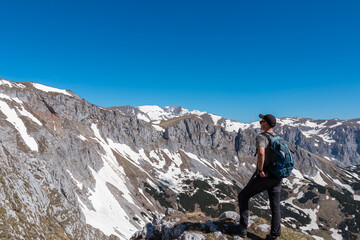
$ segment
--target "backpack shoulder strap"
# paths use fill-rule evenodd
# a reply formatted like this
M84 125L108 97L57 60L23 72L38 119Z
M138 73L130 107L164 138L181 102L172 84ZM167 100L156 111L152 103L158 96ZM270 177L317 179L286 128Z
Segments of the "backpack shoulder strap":
M273 135L267 132L262 132L261 134L265 136L269 141L270 144L271 142L271 138L274 137Z
M263 133L259 133L264 136L268 139L270 145L271 143L271 137L274 137L269 133L265 132L261 132ZM256 149L256 151L254 155L255 157L258 153L258 149Z

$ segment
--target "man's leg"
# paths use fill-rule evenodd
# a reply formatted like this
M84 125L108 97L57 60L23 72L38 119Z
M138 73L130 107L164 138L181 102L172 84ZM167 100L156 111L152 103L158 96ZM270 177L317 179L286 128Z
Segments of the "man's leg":
M280 223L281 221L280 202L280 197L282 181L280 179L280 182L276 185L268 190L269 198L270 202L270 206L272 214L271 227L271 236L280 236L281 232L281 227Z
M269 181L269 178L261 178L261 177L257 175L257 176L254 175L250 180L243 190L238 194L238 199L240 214L240 224L243 228L247 228L248 222L248 203L250 198L259 193L263 191L264 191L270 187L273 181Z

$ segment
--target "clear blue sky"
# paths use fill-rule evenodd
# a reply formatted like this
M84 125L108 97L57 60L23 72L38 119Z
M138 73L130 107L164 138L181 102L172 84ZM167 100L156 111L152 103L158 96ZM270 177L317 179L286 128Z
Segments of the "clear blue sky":
M0 78L18 81L31 81L63 89L70 89L90 102L104 107L128 105L136 106L147 105L169 106L178 105L193 110L201 110L244 122L256 121L258 113L272 113L278 117L308 117L316 119L338 118L343 119L360 118L360 1L304 0L300 1L236 0L227 1L165 0L98 1L56 0L36 1L0 0L1 17L0 26Z

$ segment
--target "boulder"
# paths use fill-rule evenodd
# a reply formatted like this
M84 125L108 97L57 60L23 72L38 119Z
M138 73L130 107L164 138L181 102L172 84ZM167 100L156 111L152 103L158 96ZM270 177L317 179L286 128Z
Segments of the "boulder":
M141 239L142 237L142 231L140 230L136 232L132 235L131 239L133 240L137 239Z
M255 228L257 231L261 231L261 232L265 233L269 232L271 227L269 226L271 225L265 224L261 224L259 225Z
M161 223L162 218L161 214L157 213L154 213L153 215L153 219L152 223L154 226L162 224Z
M236 222L238 222L240 220L240 216L237 212L231 211L227 211L223 213L222 213L219 218L219 220L232 220Z
M168 216L172 215L178 212L172 208L167 208L165 211L165 215Z
M233 235L233 240L242 240L244 239L239 236L235 235L234 237Z
M185 232L176 240L204 240L206 239L205 236L202 235L197 233L189 232Z
M216 239L227 240L229 239L221 232L219 231L216 232L214 232L214 236Z

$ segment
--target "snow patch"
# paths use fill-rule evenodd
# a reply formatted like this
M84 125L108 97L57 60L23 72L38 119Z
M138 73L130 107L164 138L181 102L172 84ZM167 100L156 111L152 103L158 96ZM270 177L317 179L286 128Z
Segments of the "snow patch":
M0 98L12 101L14 101L20 104L23 104L23 102L19 99L15 97L9 97L9 96L2 93L0 93Z
M331 228L330 231L332 232L331 236L332 236L334 240L342 240L343 238L342 237L339 233L340 231L333 228Z
M33 87L34 87L39 90L46 92L50 92L64 94L64 95L73 96L65 90L58 89L56 88L50 87L40 84L36 83L32 83Z
M10 82L6 80L0 80L0 85L6 85L10 87L12 87L12 86L11 82Z
M335 142L336 141L331 138L332 133L331 131L327 131L326 129L325 133L323 130L327 128L333 128L342 124L341 122L335 124L329 127L325 126L328 121L325 121L320 124L317 123L310 120L306 120L304 123L298 121L302 119L300 118L283 118L278 120L278 123L280 123L283 125L290 125L294 127L298 127L302 133L306 138L320 137L325 142L330 144Z
M109 177L117 175L116 176L118 177L113 177L115 183L116 181L118 182L122 180L123 184L112 184L115 186L119 185L120 186L118 189L123 192L123 195L126 200L130 203L134 204L130 191L126 188L126 184L124 183L128 182L128 180L124 170L122 166L119 165L116 158L113 153L112 149L105 141L101 136L99 130L96 125L97 124L92 124L91 128L92 128L96 137L99 141L98 141L105 151L105 154L100 153L104 162L104 166L103 168L107 167L113 170ZM107 182L111 183L110 181Z
M0 101L0 111L1 111L5 114L7 122L11 123L20 134L26 145L33 151L38 151L38 145L34 138L30 136L27 132L27 129L24 123L18 115L15 109L10 108L6 102L2 101Z
M82 189L83 188L83 184L75 179L72 174L68 169L67 171L69 174L72 180L74 180L74 181L79 189Z
M140 193L141 194L142 194L145 199L146 201L147 199L147 201L150 205L154 205L153 204L146 196L141 188L138 188L138 190Z
M109 138L107 138L108 146L113 150L114 150L126 158L134 163L138 166L140 166L140 161L139 163L140 156L139 154L132 150L129 146L125 144L117 143L113 142L113 140Z
M306 179L304 177L299 170L295 169L293 169L292 173L294 174L296 178L302 179Z
M354 197L353 195L355 201L360 201L360 195L355 195L354 193Z
M340 182L341 181L337 179L333 179L333 182L338 185L339 185L343 188L344 188L353 194L354 194L354 190L352 189L350 185L344 184Z
M318 169L317 173L314 177L310 178L316 183L322 186L326 186L327 184L323 179L321 176L321 173L325 174L322 172L322 171Z
M0 93L0 99L4 99L12 101L14 101L19 104L21 104L21 106L19 107L16 106L15 108L17 109L20 114L29 118L34 122L39 125L42 126L42 124L39 120L26 110L25 109L22 105L23 105L23 102L19 99L15 97L9 97L9 96L2 93Z
M329 128L333 128L339 126L343 124L342 122L337 122L337 123L331 126L329 126Z
M29 118L34 122L40 126L42 126L42 123L34 116L29 112L26 110L21 106L21 109L17 108L20 114Z
M13 87L24 88L26 87L23 85L24 84L12 82L4 79L0 79L0 85L6 85L11 88Z
M226 173L228 173L228 169L227 171L218 160L214 159L214 164L220 168Z
M147 116L142 113L139 113L136 115L138 119L148 122L152 121L147 117Z
M121 191L120 189L124 189L125 183L121 181L110 165L105 163L103 168L98 172L89 167L95 179L96 183L94 191L89 190L90 194L89 199L94 209L95 210L90 209L79 200L81 207L86 219L86 223L94 227L99 229L108 236L112 234L118 236L122 239L129 239L138 228L130 223L130 218L109 189L107 184L111 184ZM119 235L120 232L123 235ZM119 220L123 219L123 221Z
M301 199L304 195L304 192L299 192L298 196L297 194L297 199Z
M237 132L240 130L238 129L245 130L251 127L252 125L253 124L248 124L235 121L228 119L227 120L226 118L225 123L222 123L222 127L224 127L226 131L231 132Z
M82 135L78 135L78 139L79 138L83 141L87 141L87 139Z
M226 184L232 184L232 182L230 181L221 173L213 166L210 164L208 160L202 158L197 156L197 155L187 152L186 153L183 149L182 152L183 152L190 158L197 161L201 164L211 169L215 172L219 174L219 176L222 176L222 178L221 180L216 178L214 175L212 176L215 180L216 181L221 181ZM218 160L215 160L214 164L217 165L216 162ZM226 169L225 171L227 172Z
M358 180L360 180L360 178L358 174L351 172L344 172L350 175Z
M154 124L152 125L155 129L156 130L160 132L164 131L165 129L158 125Z
M324 240L324 238L318 236L312 235L311 236L316 240Z
M146 122L146 118L150 120L151 121L156 121L167 120L172 118L190 114L192 113L188 110L183 108L179 108L180 111L178 113L174 113L174 107L165 107L163 108L155 105L151 106L147 106L143 106L137 107L137 109L144 113L142 117ZM139 118L139 113L138 116Z
M282 205L286 206L285 203L287 203L290 205L289 208L292 208L298 212L303 212L308 215L311 221L308 225L300 227L300 229L304 232L315 230L319 229L319 227L317 223L316 224L317 218L317 213L319 210L320 206L317 207L319 208L313 209L304 209L297 206L293 203L293 200L295 200L295 197L292 197L281 203Z
M208 115L211 117L211 118L214 124L218 124L217 123L221 118L222 120L222 117L217 115L211 114Z
M178 154L174 154L172 153L167 149L162 149L162 150L178 167L180 167L182 163L182 160L180 154L176 153Z
M341 180L335 179L334 178L333 182L349 191L349 192L353 194L353 197L355 201L360 201L360 196L355 194L355 192L351 187L350 185L344 184L339 181Z

